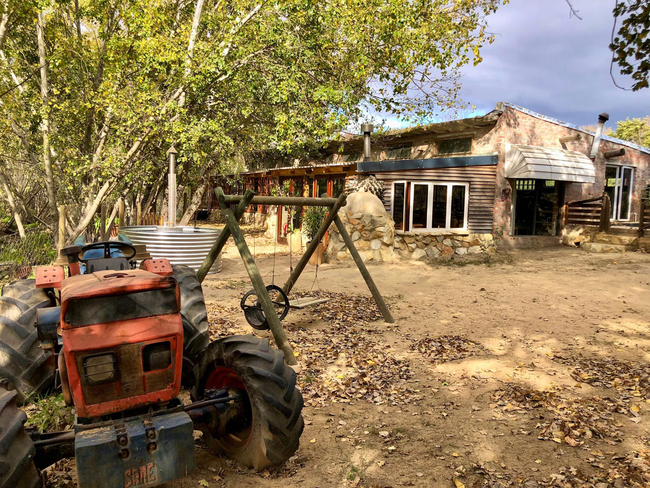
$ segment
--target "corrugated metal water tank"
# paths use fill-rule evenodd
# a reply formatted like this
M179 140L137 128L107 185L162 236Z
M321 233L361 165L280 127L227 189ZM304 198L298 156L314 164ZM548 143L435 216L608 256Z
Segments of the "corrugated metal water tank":
M166 258L174 265L184 265L192 267L195 271L199 269L212 246L222 230L186 226L182 227L142 226L128 226L120 228L120 232L125 234L133 244L144 244L153 258ZM210 273L219 273L222 269L222 257L220 253L209 272Z

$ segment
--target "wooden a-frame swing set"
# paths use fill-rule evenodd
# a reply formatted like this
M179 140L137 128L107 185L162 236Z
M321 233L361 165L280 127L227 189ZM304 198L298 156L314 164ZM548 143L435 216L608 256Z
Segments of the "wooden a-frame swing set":
M316 234L282 288L283 293L288 295L299 278L307 263L333 221L338 230L386 322L393 323L393 318L343 223L337 213L346 203L345 193L337 198L329 198L324 194L321 198L296 197L256 196L255 192L249 189L242 195L225 195L220 186L214 191L226 221L225 227L217 239L197 273L198 280L202 282L230 236L232 235L252 283L260 305L277 345L285 354L285 360L288 365L297 365L296 359L269 294L239 225L239 222L249 204L296 206L315 206L328 207L329 211ZM236 204L235 210L231 209L231 204Z

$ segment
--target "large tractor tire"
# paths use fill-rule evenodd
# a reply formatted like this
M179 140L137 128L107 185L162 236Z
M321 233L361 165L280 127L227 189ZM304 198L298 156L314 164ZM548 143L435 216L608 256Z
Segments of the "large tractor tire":
M192 399L196 401L204 398L206 392L223 388L236 388L245 392L244 404L245 414L227 427L228 434L217 438L209 429L203 430L203 438L211 452L227 455L245 466L260 470L282 464L296 452L304 426L302 415L303 398L296 386L296 372L284 363L284 353L271 347L268 340L247 335L229 337L213 342L202 356L195 369L196 383L191 392Z
M197 278L193 269L187 266L173 265L174 277L179 285L181 297L181 314L183 326L184 348L183 383L187 387L191 386L194 378L193 369L201 352L205 350L209 343L209 324L207 318L207 312L201 284Z
M50 387L54 381L55 371L55 360L53 354L40 348L36 326L36 311L40 308L53 306L52 300L45 293L42 289L37 289L33 280L21 280L5 286L0 301L0 378L7 379L11 388L17 389L19 402L23 403L30 394L43 391Z
M26 413L19 409L16 404L18 393L7 389L7 385L0 383L0 488L35 488L41 486L41 480L34 463L35 448L31 439L24 429L24 424L27 419Z

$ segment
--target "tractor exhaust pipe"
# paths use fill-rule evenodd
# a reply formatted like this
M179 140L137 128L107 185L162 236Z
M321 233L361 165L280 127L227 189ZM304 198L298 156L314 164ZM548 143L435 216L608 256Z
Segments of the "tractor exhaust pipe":
M374 128L372 124L363 124L361 127L364 137L363 150L364 156L363 160L368 162L371 158L371 134Z
M589 157L592 159L596 158L598 154L598 151L601 140L605 122L609 121L609 115L606 113L601 113L598 118L598 123L595 136L593 142L591 150Z

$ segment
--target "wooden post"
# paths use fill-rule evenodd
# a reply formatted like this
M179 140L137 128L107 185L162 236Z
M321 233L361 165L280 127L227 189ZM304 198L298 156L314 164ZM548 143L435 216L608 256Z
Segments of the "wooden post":
M58 209L59 214L58 237L57 249L58 251L65 246L66 224L66 218L67 208L65 205L61 205Z
M217 188L215 192L226 221L227 226L231 232L250 278L269 325L278 348L285 353L285 362L289 365L296 365L297 362L284 330L281 324L257 266L251 254L233 211L228 207L224 200L224 194L222 188Z
M643 194L640 200L640 210L639 215L640 219L639 222L638 237L641 238L644 236L645 226L645 205L646 207L644 196Z
M231 234L230 226L225 226L210 250L197 273L198 280L202 283L212 266L218 255L222 250L224 246ZM244 199L240 200L235 210L235 217L238 223L247 207L251 199L254 197L255 193L253 190L247 189L244 195ZM220 186L215 192L220 189Z
M315 237L314 237L283 287L284 291L288 296L312 255L315 251L337 214L339 210L346 203L346 196L343 192L336 200L336 202L331 208L327 216L321 225Z
M610 221L611 203L609 196L605 193L603 196L603 203L601 209L600 221L599 232L603 232L606 233L610 231L611 223Z
M334 218L334 222L338 229L347 247L373 296L374 299L384 318L387 323L394 323L394 319L390 312L364 263L355 247L353 242L344 225L340 218L336 215Z

